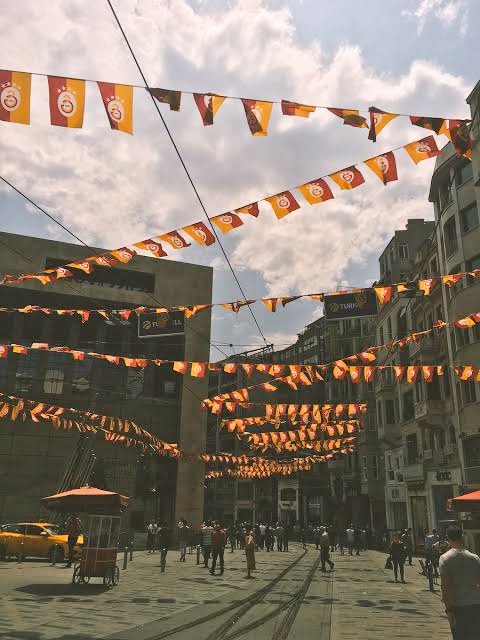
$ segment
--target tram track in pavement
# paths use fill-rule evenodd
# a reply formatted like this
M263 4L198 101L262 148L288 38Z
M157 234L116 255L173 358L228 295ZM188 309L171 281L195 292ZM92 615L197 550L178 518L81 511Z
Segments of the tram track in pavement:
M277 606L271 609L272 604L265 600L266 596L273 593L274 589L284 584L287 576L302 563L308 552L306 550L265 585L242 599L228 605L210 613L159 633L149 635L147 640L163 640L170 638L177 640L182 640L188 636L200 640L233 640L240 637L248 637L253 633L252 638L269 637L264 632L268 623L280 617L280 622L275 625L273 636L276 640L283 640L287 638L297 616L305 596L319 567L320 561L320 555L315 559L300 587L292 596L288 597ZM265 613L243 626L237 626L239 621L259 605L269 609ZM228 616L212 632L210 626L206 635L200 633L202 625L214 624L224 616ZM257 635L260 631L261 636Z

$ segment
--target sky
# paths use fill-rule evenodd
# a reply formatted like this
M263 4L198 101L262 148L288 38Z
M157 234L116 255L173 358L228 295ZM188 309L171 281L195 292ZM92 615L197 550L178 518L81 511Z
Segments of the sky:
M469 117L466 97L478 80L480 3L470 0L391 0L387 2L336 0L111 0L150 86L270 100L286 99L329 106L358 108L365 115L371 104L388 111L438 117ZM0 174L33 199L88 244L116 248L202 219L203 214L148 94L139 88L134 93L134 136L110 130L96 85L88 83L85 123L81 131L49 126L47 78L33 77L31 126L0 122ZM415 166L403 151L397 153L399 180L385 187L365 166L365 184L350 193L333 187L335 199L315 206L306 204L279 222L266 204L261 206L261 215L220 239L248 298L318 292L345 286L367 286L378 277L378 257L396 229L404 228L408 218L433 218L428 192L434 159ZM211 127L204 127L191 95L185 94L179 114L160 107L210 216L220 214L359 162L429 134L400 117L384 129L375 145L368 141L366 130L344 126L341 120L321 109L307 119L282 116L279 105L274 104L268 137L251 137L240 101L226 100ZM0 68L139 85L142 79L105 0L49 0L17 0L3 5L0 40L10 44L0 52ZM69 235L4 185L0 185L0 231L71 241ZM301 300L272 315L258 305L252 307L266 340L279 348L295 341L296 334L322 313L319 304ZM228 355L264 344L248 308L235 315L215 308L212 320L212 340ZM198 246L175 252L171 258L214 267L214 302L243 298L217 242L208 248ZM212 349L213 358L222 357L219 349Z

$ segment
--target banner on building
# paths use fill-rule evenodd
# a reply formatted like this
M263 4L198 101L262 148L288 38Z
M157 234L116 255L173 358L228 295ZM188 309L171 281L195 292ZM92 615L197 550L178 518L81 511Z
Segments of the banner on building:
M138 315L138 337L142 338L159 337L175 335L181 335L185 333L184 316L182 312L177 311L168 313L144 313Z
M340 293L333 295L325 295L324 300L324 310L326 320L334 320L360 318L375 316L378 312L376 295L374 290L370 289L364 289L354 292Z

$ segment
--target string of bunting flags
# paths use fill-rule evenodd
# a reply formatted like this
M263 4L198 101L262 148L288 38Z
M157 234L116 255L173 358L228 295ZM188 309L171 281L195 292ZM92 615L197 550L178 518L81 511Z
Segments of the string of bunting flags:
M115 309L62 309L29 305L22 307L0 307L0 313L42 313L46 315L60 315L68 317L80 317L82 324L99 315L107 320L114 318L126 321L146 313L169 314L175 312L183 313L187 319L195 316L201 312L216 307L220 307L237 314L243 307L257 303L262 303L268 312L275 313L280 307L284 309L288 303L303 299L307 299L317 302L325 302L325 298L350 293L359 294L369 290L373 290L380 305L390 302L394 294L410 294L417 291L422 294L427 296L440 284L452 287L465 280L480 278L480 267L471 271L454 273L425 279L416 279L409 281L369 287L352 287L340 290L312 293L305 293L288 296L280 296L264 298L214 303L189 305L178 305L166 307L158 307L142 306L133 308ZM3 283L14 282L6 279ZM22 276L25 280L30 278Z
M190 239L202 246L208 247L216 242L215 236L202 220L192 224L101 254L70 262L65 265L35 273L24 274L17 276L7 274L0 279L0 284L16 284L33 279L44 285L55 283L62 279L75 277L75 271L90 275L96 266L112 267L128 263L136 256L138 249L146 251L156 258L167 257L166 246L170 250L184 249L191 246ZM209 220L223 235L243 225L245 216L256 218L260 215L259 203L266 202L272 209L277 219L281 219L302 207L293 194L295 188L309 205L313 205L334 199L334 194L326 179L330 179L341 190L350 190L356 188L365 182L364 176L356 164L345 168L241 207L213 217L209 217ZM434 137L430 135L359 163L364 164L376 175L384 185L398 179L396 161L394 152L403 148L415 164L427 159L441 155L441 151L437 146Z
M232 433L235 432L240 436L251 434L246 430L255 427L262 427L265 425L271 425L278 431L285 426L288 429L300 425L301 430L309 429L318 432L326 433L330 436L340 435L341 436L346 432L351 433L360 428L360 420L351 419L345 420L323 421L323 416L313 418L309 412L301 417L306 419L299 420L287 420L281 421L279 417L273 420L262 417L256 416L252 418L225 420L221 420L221 427Z
M191 94L204 126L211 126L225 100L234 100L242 103L248 127L254 137L267 137L273 105L280 104L282 115L308 118L317 110L325 110L342 120L344 125L369 130L369 139L375 142L378 135L390 122L401 116L409 118L412 124L447 136L460 154L470 153L471 141L467 125L470 120L419 116L388 112L374 106L369 107L368 119L357 109L305 104L283 99L279 101L251 99L208 92L203 93L106 82L35 73L6 70L0 70L0 120L30 125L31 85L32 75L47 78L49 97L50 125L77 129L83 127L87 84L96 84L111 129L133 135L134 88L146 90L160 103L168 105L171 112L180 112L182 94Z

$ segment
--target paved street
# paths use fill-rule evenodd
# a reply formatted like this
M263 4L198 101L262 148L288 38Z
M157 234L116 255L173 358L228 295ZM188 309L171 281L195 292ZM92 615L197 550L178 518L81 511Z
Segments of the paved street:
M244 554L226 552L226 568L224 576L212 577L203 567L196 567L196 555L189 555L185 564L177 562L178 553L170 552L166 574L160 573L159 556L137 551L127 571L122 571L120 585L108 591L95 579L88 585L74 586L70 584L71 570L36 562L0 563L0 639L5 640L86 640L108 637L112 640L192 640L284 638L291 640L313 637L323 640L378 640L386 638L447 640L450 636L439 595L429 593L425 579L418 574L418 561L413 568L407 568L407 585L394 584L392 572L383 570L385 555L371 551L358 557L334 555L336 565L333 573L322 574L317 553L310 545L307 554L294 543L289 554L257 552L257 569L254 580L245 580Z

